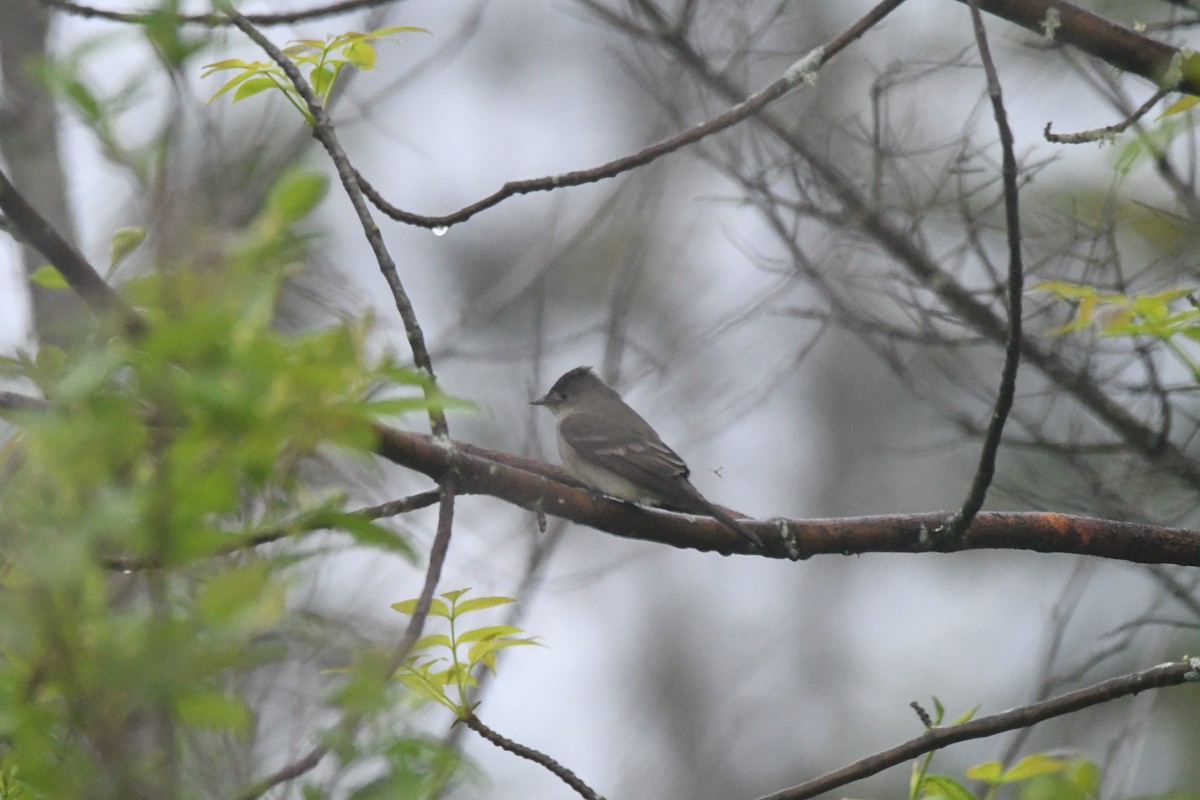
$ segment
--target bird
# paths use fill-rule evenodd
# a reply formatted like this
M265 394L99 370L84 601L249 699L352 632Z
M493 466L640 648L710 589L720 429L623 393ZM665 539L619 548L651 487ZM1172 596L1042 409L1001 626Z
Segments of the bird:
M563 374L545 395L530 402L548 409L555 417L559 454L566 469L588 488L627 502L658 506L681 512L710 516L758 547L763 547L762 539L726 511L705 498L689 481L690 470L680 456L663 442L655 430L588 366L580 366Z

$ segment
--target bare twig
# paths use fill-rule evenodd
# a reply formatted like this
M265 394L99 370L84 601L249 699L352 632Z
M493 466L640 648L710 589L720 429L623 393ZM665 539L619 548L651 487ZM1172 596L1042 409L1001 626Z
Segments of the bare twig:
M1044 138L1051 143L1068 144L1094 143L1122 133L1152 110L1154 106L1171 91L1167 89L1159 89L1138 108L1119 123L1101 128L1066 134L1056 134L1051 132L1052 122L1047 122L1043 132Z
M313 119L313 133L325 148L334 163L343 186L353 206L382 273L390 288L399 314L403 322L416 365L433 379L425 389L427 399L432 399L436 378L421 326L393 261L356 181L356 174L323 107L295 65L243 15L228 7L227 12L232 22L259 46L287 75L306 104ZM388 678L402 664L421 635L448 550L452 533L457 480L452 466L437 479L441 487L439 522L421 594L404 635L394 650L386 671ZM256 798L280 783L314 768L328 752L327 745L319 745L298 761L255 785L243 798ZM431 403L429 409L431 428L436 439L448 441L449 431L445 415L437 404ZM345 735L353 734L362 722L360 715L349 712L337 726Z
M1021 250L1022 242L1019 211L1018 173L1012 132L1009 126L998 76L988 43L978 0L970 0L970 9L976 41L986 78L1002 151L1002 173L1009 258L1007 289L1008 334L1006 340L1005 359L992 415L981 450L979 462L969 492L950 528L949 535L960 536L969 528L973 519L982 507L995 472L995 465L1006 421L1013 404L1022 347L1022 299L1024 283L1024 268Z
M602 796L594 791L571 771L544 753L516 742L501 735L490 728L472 714L462 721L465 725L495 746L540 765L558 777L586 800L603 800Z
M340 180L352 204L381 272L388 284L404 326L416 366L426 372L433 381L425 389L426 398L431 400L435 389L436 377L422 330L411 301L400 278L394 261L390 255L357 182L357 175L338 139L336 132L324 108L295 64L289 59L242 14L229 7L227 11L232 22L260 47L287 75L306 104L313 119L313 134L324 146L335 166ZM431 402L428 411L432 430L435 435L446 437L449 431L445 415L438 404Z
M344 0L337 2L299 11L271 14L250 14L245 17L254 24L264 26L290 24L316 18L338 15L394 3L397 0ZM44 5L79 17L126 23L140 24L154 19L158 16L145 13L108 11L68 0L40 0ZM223 27L230 24L230 18L224 14L178 14L173 18L178 22L214 27Z
M390 501L374 506L363 508L355 512L371 519L376 519L394 516L428 506L438 502L440 494L436 489L427 491Z
M40 398L9 391L0 391L0 409L11 411L44 411L50 408L49 401Z
M905 0L884 0L823 47L817 47L791 65L783 74L764 89L736 103L719 115L641 150L598 166L550 176L508 182L492 194L449 214L438 216L421 215L398 208L391 204L361 175L357 175L361 189L381 211L399 222L432 229L444 229L467 220L479 213L515 195L549 191L596 182L613 177L650 163L664 156L729 128L755 115L802 83L813 80L822 65L830 58L861 36ZM680 35L677 31L666 35Z
M897 260L913 278L937 294L943 303L969 327L995 341L1007 340L1007 326L977 295L940 267L939 261L917 243L907 229L893 223L884 212L860 191L856 182L831 161L820 157L791 124L766 109L753 119L811 168L814 178L842 204L844 217L858 221L862 229L888 254ZM1022 344L1024 360L1066 391L1148 461L1193 487L1200 487L1200 462L1173 441L1164 441L1156 428L1146 424L1106 392L1087 370L1067 362L1056 350L1026 337ZM741 96L743 91L725 73L718 70L685 40L657 39L672 51L677 59L726 101ZM989 0L983 7L989 9L997 4Z

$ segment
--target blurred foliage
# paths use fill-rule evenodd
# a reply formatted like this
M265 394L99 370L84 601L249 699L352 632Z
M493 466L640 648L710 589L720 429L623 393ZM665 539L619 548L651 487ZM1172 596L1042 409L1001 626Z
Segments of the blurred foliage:
M185 31L179 15L178 0L166 0L144 14L135 26L84 41L65 53L39 63L35 72L43 85L59 99L81 125L92 134L107 159L126 168L143 185L149 185L164 154L165 131L179 121L175 114L164 115L157 126L150 121L145 102L161 91L163 71L145 68L128 70L122 74L113 69L113 62L94 58L121 49L127 64L138 43L129 33L133 30L168 72L182 70L189 60L211 44L211 32ZM93 61L104 65L97 69Z
M999 762L986 762L970 768L965 772L964 779L983 783L982 794L977 794L969 789L963 781L947 775L927 773L914 764L913 779L910 784L910 800L936 799L945 800L995 800L1000 797L1009 797L1015 800L1093 800L1101 795L1101 769L1095 762L1077 753L1036 753L1024 757L1007 769ZM1200 800L1200 796L1192 792L1174 792L1155 796L1143 796L1139 800Z
M1194 288L1173 289L1151 294L1129 295L1112 292L1103 292L1091 286L1060 281L1043 281L1029 290L1043 292L1076 304L1073 319L1048 333L1054 336L1077 332L1094 326L1101 336L1114 337L1146 336L1158 340L1189 371L1196 382L1200 384L1200 359L1190 351L1200 339L1200 313ZM1185 299L1189 302L1185 308L1172 308L1173 304Z
M302 478L302 465L340 455L366 459L374 444L373 425L379 418L447 404L422 373L366 356L367 323L347 322L297 335L280 334L273 324L278 297L307 241L292 228L313 210L325 190L323 177L293 172L280 179L257 218L215 264L157 271L129 280L121 289L148 324L137 337L103 329L71 352L49 346L0 360L2 373L34 383L46 400L42 408L5 412L13 430L0 449L0 592L6 601L0 632L0 797L93 798L188 797L202 792L186 778L209 772L194 746L207 732L249 744L258 724L256 707L240 690L239 676L282 656L290 567L304 556L286 548L251 549L251 544L335 528L363 544L412 557L408 542L388 528L345 509L343 494L316 492ZM455 764L438 746L389 734L368 755L384 757L394 778L411 769L442 781ZM377 693L357 696L357 707L381 710L387 679ZM137 235L123 234L115 253L136 245ZM344 695L326 701L346 705Z

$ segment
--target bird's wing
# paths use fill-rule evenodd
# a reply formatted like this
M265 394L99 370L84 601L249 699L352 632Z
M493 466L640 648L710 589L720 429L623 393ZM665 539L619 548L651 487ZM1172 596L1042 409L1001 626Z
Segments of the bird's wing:
M604 468L659 496L665 502L686 509L694 506L694 490L687 481L689 470L680 456L664 443L653 429L639 417L636 424L625 424L621 433L615 433L602 415L581 410L566 416L560 421L559 432L576 451L586 452L591 459Z

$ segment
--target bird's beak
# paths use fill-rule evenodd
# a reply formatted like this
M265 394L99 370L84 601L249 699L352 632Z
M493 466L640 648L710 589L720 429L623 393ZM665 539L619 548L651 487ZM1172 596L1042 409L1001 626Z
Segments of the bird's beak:
M542 406L546 405L548 399L547 395L532 401L530 401L530 405L537 405Z

